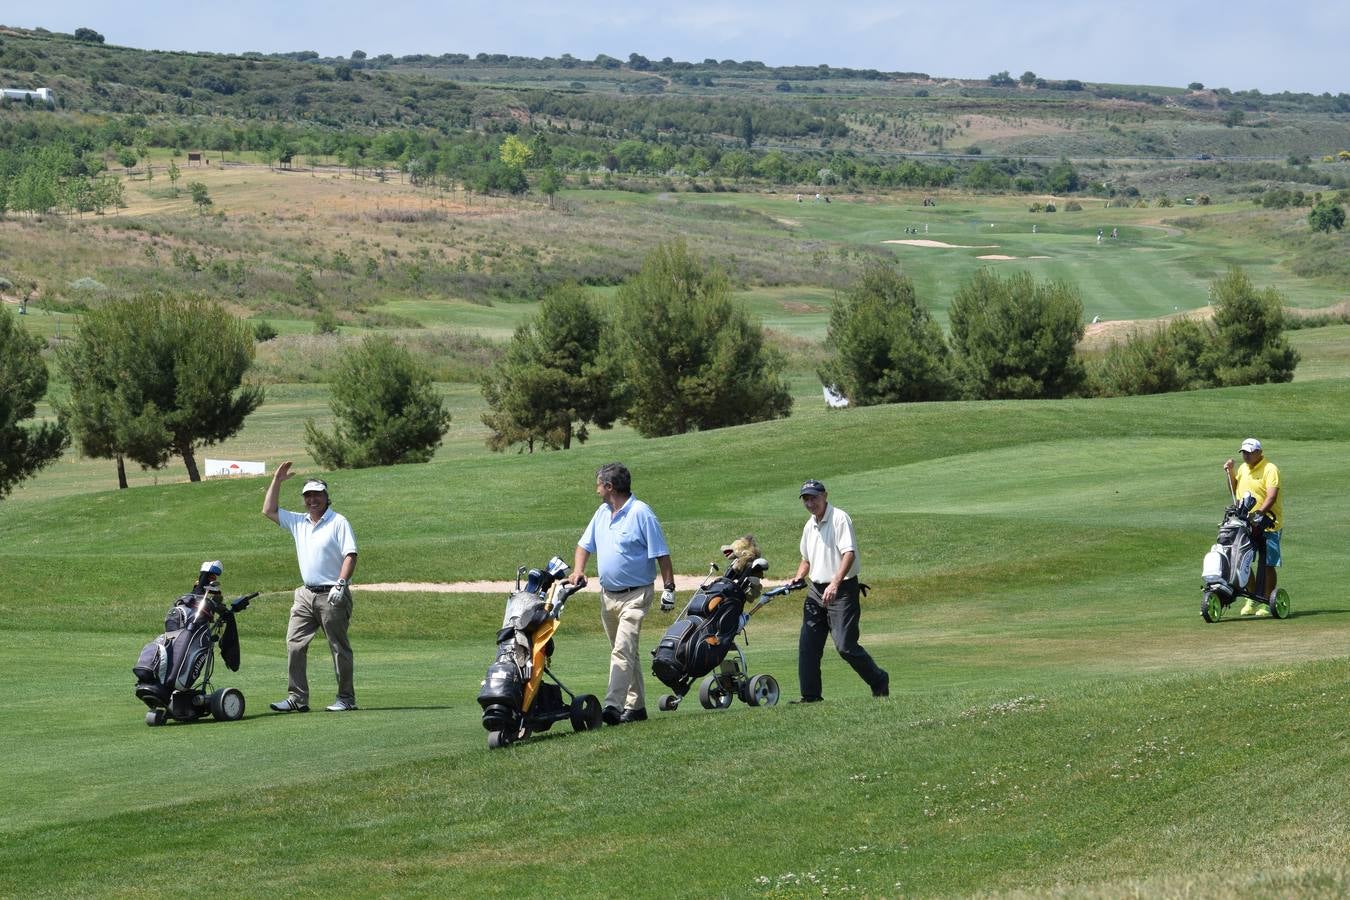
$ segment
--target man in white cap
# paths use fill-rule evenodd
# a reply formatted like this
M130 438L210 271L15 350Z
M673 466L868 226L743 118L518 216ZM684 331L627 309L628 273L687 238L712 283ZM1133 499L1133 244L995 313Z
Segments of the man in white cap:
M348 519L333 510L325 481L308 479L301 489L306 512L302 514L278 508L280 484L292 476L290 460L278 466L264 500L262 514L293 535L303 584L295 590L287 634L288 664L288 697L269 706L276 712L308 712L307 650L316 632L322 628L333 654L337 682L337 698L326 710L333 712L356 710L353 678L353 653L347 636L353 606L349 583L356 567L357 547Z
M1255 505L1249 517L1258 527L1253 532L1264 535L1264 584L1256 586L1264 598L1273 598L1276 589L1277 569L1281 563L1280 541L1283 524L1280 473L1276 466L1264 458L1260 440L1248 437L1241 443L1240 452L1244 462L1235 469L1232 457L1225 461L1224 468L1229 480L1230 488L1239 500L1249 493L1255 498ZM1267 605L1248 599L1239 615L1270 615Z

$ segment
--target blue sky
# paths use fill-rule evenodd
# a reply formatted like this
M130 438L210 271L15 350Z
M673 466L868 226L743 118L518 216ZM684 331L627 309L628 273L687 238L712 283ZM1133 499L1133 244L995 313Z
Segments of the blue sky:
M1350 3L1313 0L1288 6L1239 0L1226 3L1160 2L1066 3L971 0L964 2L800 2L793 0L675 0L667 3L517 0L494 4L417 0L354 4L308 0L177 0L174 4L56 1L0 12L4 24L70 32L79 26L94 28L112 43L151 49L229 52L315 50L324 55L456 52L592 58L600 52L624 59L633 51L655 59L754 59L773 65L817 65L925 72L935 76L982 77L1005 69L1015 77L1028 69L1047 78L1183 86L1193 81L1236 90L1350 92L1350 69L1343 64L1345 36L1350 35Z

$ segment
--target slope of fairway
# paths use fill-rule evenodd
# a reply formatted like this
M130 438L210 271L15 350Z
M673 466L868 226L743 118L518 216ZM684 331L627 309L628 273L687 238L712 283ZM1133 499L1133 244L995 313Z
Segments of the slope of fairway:
M285 693L284 625L296 568L289 538L258 515L265 480L161 486L0 505L0 654L7 688L0 706L0 745L8 776L0 820L0 894L97 895L178 891L185 870L203 890L254 896L288 893L550 896L962 895L1012 892L1045 895L1343 896L1350 888L1350 764L1343 711L1350 700L1350 598L1342 588L1349 535L1339 476L1350 425L1350 380L1325 378L1290 384L1123 400L919 405L801 413L786 421L653 441L617 435L605 446L530 456L449 455L430 464L334 474L333 494L362 542L353 634L361 711L347 715L270 716L265 704ZM648 677L650 723L575 735L566 724L504 752L487 751L475 698L501 617L501 596L362 593L360 582L501 577L569 551L592 508L594 466L616 456L634 468L636 491L663 517L678 572L699 573L727 537L753 530L779 577L791 573L804 512L794 490L804 477L821 477L858 526L866 582L862 642L892 674L892 698L878 701L832 652L825 661L826 704L803 707L655 710L660 684ZM146 729L128 670L201 559L223 557L228 589L266 592L241 618L244 668L215 679L249 698L244 721ZM1285 474L1287 526L1281 582L1294 597L1291 619L1200 621L1198 570L1225 501L1220 464L1254 430ZM608 656L592 598L570 604L552 664L569 688L601 693ZM753 620L747 652L752 672L771 672L794 697L798 599L785 599ZM315 703L324 703L334 688L321 641L310 655ZM649 649L670 617L652 612L642 643ZM1260 428L1242 424L1257 408L1269 411Z

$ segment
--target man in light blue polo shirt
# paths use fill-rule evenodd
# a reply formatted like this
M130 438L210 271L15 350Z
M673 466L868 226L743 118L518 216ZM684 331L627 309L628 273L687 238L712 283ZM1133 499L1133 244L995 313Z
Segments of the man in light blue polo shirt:
M653 583L658 566L664 583L660 609L667 613L675 608L674 579L669 551L661 525L648 505L632 496L630 471L620 463L609 463L597 470L596 491L602 502L579 539L569 580L575 584L583 577L586 563L592 554L596 555L601 592L601 619L612 647L609 680L602 716L609 726L647 719L642 667L638 652L640 628L653 598Z
M288 666L288 697L270 705L275 712L308 712L307 650L316 632L322 628L332 651L337 682L337 700L325 709L333 713L357 709L354 691L353 658L348 632L353 607L349 583L356 567L357 547L349 522L332 508L326 483L312 478L301 487L306 514L278 508L280 484L292 476L290 460L278 466L264 499L263 514L293 536L303 584L295 590L287 634Z

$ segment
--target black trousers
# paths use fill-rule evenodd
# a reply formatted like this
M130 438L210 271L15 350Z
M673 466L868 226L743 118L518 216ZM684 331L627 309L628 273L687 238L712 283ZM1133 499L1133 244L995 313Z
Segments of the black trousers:
M828 607L821 603L820 587L811 583L803 607L803 619L799 640L799 680L802 699L817 700L822 698L821 662L827 637L832 637L837 652L874 691L881 688L888 679L887 673L878 666L867 651L858 643L860 614L859 588L857 579L853 578L841 583L835 599Z

